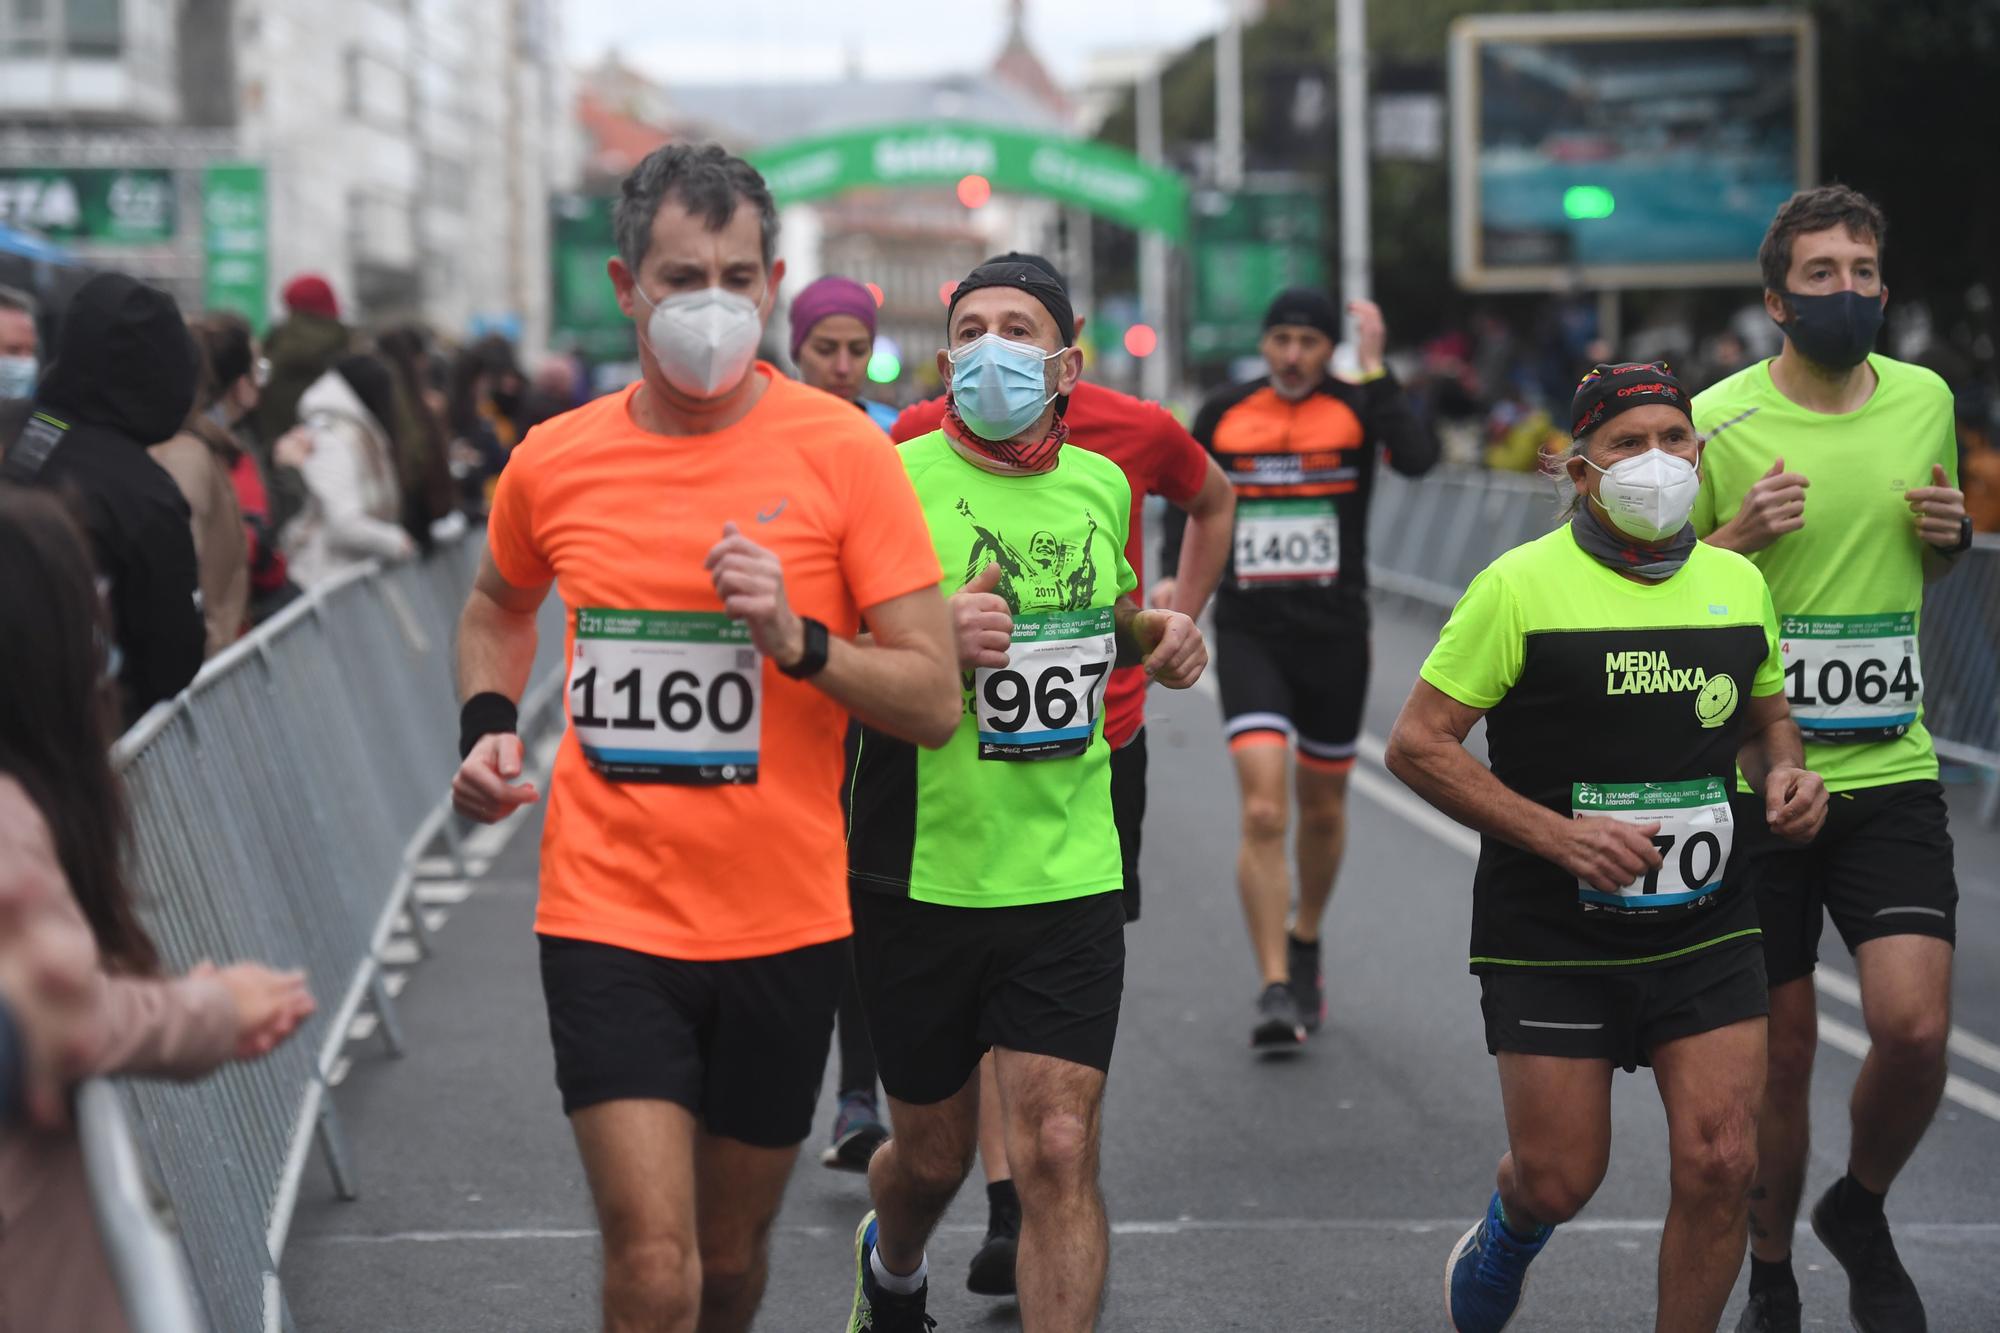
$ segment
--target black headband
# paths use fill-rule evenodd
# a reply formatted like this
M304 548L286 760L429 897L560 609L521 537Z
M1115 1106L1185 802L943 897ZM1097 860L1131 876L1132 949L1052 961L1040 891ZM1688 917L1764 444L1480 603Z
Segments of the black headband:
M1337 343L1340 338L1340 314L1331 299L1321 292L1307 288L1290 288L1279 293L1268 307L1263 320L1263 327L1266 331L1279 326L1301 326L1315 329Z
M1572 405L1572 439L1579 440L1626 410L1655 404L1666 405L1690 414L1689 397L1664 361L1648 363L1598 364L1580 381Z
M1023 291L1043 305L1055 323L1062 345L1066 348L1074 343L1075 317L1067 292L1046 270L1030 262L1005 260L983 264L972 271L953 292L948 312L948 322L954 316L957 305L970 293L984 288L1005 287Z

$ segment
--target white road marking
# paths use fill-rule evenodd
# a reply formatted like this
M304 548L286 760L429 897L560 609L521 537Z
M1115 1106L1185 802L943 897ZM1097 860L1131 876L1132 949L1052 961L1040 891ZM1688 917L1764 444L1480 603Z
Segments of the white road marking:
M383 983L385 991L389 994L392 999L400 996L408 982L409 972L401 970L385 970L383 974Z
M1955 1026L1949 1035L1948 1046L1950 1053L1992 1072L2000 1073L2000 1046ZM1822 964L1814 972L1816 987L1821 994L1859 1010L1862 1006L1861 991L1858 981L1845 973Z
M422 953L415 940L407 937L399 937L387 941L380 954L379 962L385 966L406 967L413 966L421 960Z
M1384 741L1366 733L1357 740L1358 753L1368 764L1354 768L1350 784L1370 799L1466 855L1478 857L1479 836L1439 812L1379 770L1387 753ZM1944 1096L1963 1106L2000 1123L2000 1095L1957 1075L1948 1075ZM1991 1071L2000 1073L2000 1047L1954 1025L1948 1040L1949 1052ZM1857 1058L1865 1058L1870 1043L1864 1031L1823 1015L1820 1020L1820 1041ZM1816 970L1816 986L1822 994L1859 1008L1859 983L1842 972L1822 966Z
M372 1036L379 1026L379 1017L370 1011L357 1014L349 1024L347 1038L348 1042L362 1042Z
M329 1086L336 1087L341 1086L351 1069L351 1059L343 1054L335 1060L328 1073L327 1080Z
M1945 1097L1992 1120L2000 1121L2000 1095L1957 1075L1948 1074L1944 1091ZM1866 1033L1845 1023L1822 1014L1819 1019L1820 1041L1858 1059L1865 1058L1871 1043Z
M1344 1233L1408 1235L1456 1234L1465 1230L1466 1218L1433 1219L1299 1218L1198 1219L1185 1217L1168 1220L1135 1220L1111 1223L1110 1230L1116 1236L1133 1237L1197 1234ZM386 1245L444 1243L499 1243L525 1241L594 1241L599 1234L596 1228L502 1228L486 1229L406 1231L382 1234L340 1234L298 1238L296 1245ZM2000 1223L1899 1223L1897 1233L1939 1238L1981 1239L2000 1235ZM1564 1233L1658 1234L1664 1219L1579 1219L1563 1224ZM819 1240L851 1234L851 1228L809 1224L778 1224L776 1234ZM984 1225L953 1224L937 1227L937 1234L984 1235ZM1809 1232L1803 1221L1796 1232L1802 1237Z
M419 881L413 891L417 901L424 905L455 905L466 900L472 892L472 884L467 880L448 879Z

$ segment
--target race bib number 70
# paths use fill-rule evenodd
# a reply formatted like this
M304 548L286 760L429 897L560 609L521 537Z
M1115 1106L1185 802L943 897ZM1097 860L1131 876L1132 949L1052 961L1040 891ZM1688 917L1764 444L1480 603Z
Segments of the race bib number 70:
M1733 842L1733 823L1725 780L1718 777L1679 782L1629 784L1579 783L1572 786L1572 816L1602 816L1633 824L1659 824L1651 839L1663 863L1613 894L1606 894L1579 880L1579 897L1585 909L1609 909L1622 912L1648 912L1698 905L1720 891Z
M568 689L570 720L585 758L594 771L611 781L687 785L745 784L757 781L761 714L762 664L747 627L721 614L578 608Z
M981 760L1023 761L1065 758L1083 754L1091 742L1115 653L1113 610L1109 606L1082 611L1022 615L1015 618L1007 668L980 668L973 674L974 710Z

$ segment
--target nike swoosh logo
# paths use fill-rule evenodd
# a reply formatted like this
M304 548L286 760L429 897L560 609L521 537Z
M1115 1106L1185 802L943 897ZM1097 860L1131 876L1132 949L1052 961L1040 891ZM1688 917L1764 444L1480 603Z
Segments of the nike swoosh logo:
M776 507L768 512L758 511L756 515L757 519L760 523L770 523L782 515L788 505L788 501L780 501Z

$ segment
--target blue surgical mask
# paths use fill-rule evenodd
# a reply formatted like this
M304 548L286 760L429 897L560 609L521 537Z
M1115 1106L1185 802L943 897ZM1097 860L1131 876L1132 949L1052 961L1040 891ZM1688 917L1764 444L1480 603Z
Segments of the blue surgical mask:
M1033 345L1013 342L990 332L948 354L953 368L952 400L959 417L972 432L989 441L1010 439L1032 425L1055 395L1046 384L1044 363L1068 349L1045 353Z
M39 363L35 356L9 356L0 358L0 399L25 399L33 396L39 373Z

